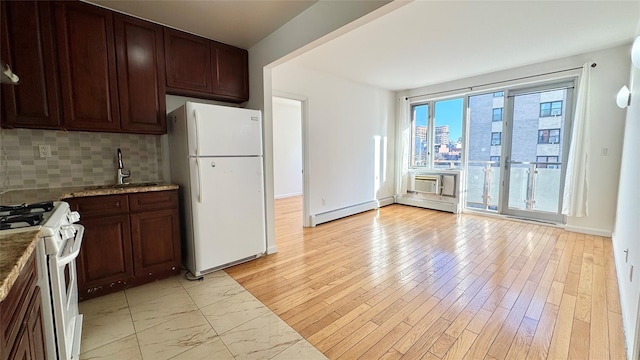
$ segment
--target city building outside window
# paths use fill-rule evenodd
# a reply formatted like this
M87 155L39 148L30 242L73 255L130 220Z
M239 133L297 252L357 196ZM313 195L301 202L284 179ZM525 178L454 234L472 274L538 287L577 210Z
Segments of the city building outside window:
M492 121L502 121L503 113L503 108L495 108L491 111L493 111L492 117Z
M559 157L557 156L537 156L536 159L536 167L538 168L559 169Z
M551 102L546 102L540 103L540 117L543 117L558 116L562 115L562 101L555 101Z
M495 92L494 94L493 92L493 97L502 97L504 96L504 92Z
M412 140L413 138L411 161L410 166L415 167L446 168L461 168L461 157L464 149L462 133L463 123L463 98L455 98L447 100L433 101L411 106L412 120Z
M555 144L559 143L560 139L560 129L546 129L542 130L538 130L538 144Z

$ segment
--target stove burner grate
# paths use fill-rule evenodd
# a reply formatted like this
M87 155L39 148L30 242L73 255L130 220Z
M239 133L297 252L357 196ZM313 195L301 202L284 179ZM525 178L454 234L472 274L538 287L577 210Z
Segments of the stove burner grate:
M46 202L42 202L30 204L12 205L0 205L0 214L5 215L15 215L32 213L45 212L50 212L54 208L53 201L48 201Z

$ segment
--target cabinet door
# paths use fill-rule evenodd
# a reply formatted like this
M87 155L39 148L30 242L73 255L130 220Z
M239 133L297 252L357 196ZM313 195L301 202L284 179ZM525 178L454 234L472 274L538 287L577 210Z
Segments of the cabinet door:
M248 53L246 50L216 42L212 42L213 80L213 93L223 98L227 98L232 101L242 102L248 100L249 96L248 71Z
M26 329L29 335L29 346L32 359L46 359L46 353L44 335L42 317L42 311L40 289L41 288L37 287L30 304L28 317L25 322L27 327Z
M29 343L29 335L26 329L22 329L18 337L17 338L10 355L9 355L8 359L15 360L28 360L33 359L31 355Z
M197 94L197 92L211 93L212 89L211 76L211 60L210 41L206 39L171 29L164 28L165 53L166 71L167 91L187 95L191 93Z
M135 268L136 282L140 279L144 282L144 278L148 277L152 278L158 274L170 272L179 273L180 255L180 237L178 213L177 209L166 209L153 211L131 214L131 226L133 247Z
M116 65L112 12L98 7L80 2L55 2L56 27L64 116L63 124L66 128L80 130L100 130L104 131L120 129Z
M77 264L79 294L81 299L86 299L90 297L101 295L126 287L130 282L133 276L133 264L131 250L130 224L128 215L113 216L81 219L80 223L85 226L83 241Z
M114 18L120 109L120 119L122 130L126 131L162 134L166 133L165 86L163 42L163 32L160 26L139 19L119 14L115 14Z
M55 57L52 19L53 15L51 3L47 2L25 1L2 1L1 6L2 40L0 56L20 78L19 86L2 84L2 96L4 112L2 126L9 127L60 128L60 113L57 66L57 61Z

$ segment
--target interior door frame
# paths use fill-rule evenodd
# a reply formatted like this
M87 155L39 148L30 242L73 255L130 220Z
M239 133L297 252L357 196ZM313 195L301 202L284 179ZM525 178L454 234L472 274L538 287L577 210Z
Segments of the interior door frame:
M310 205L309 195L310 190L308 169L310 168L309 145L309 127L308 104L308 97L303 95L288 93L274 90L272 93L272 102L274 97L277 97L301 102L301 128L302 150L302 183L303 215L303 227L312 227L312 223L310 215Z
M505 90L505 101L503 114L504 118L502 132L501 166L503 166L503 171L498 212L503 215L526 219L556 223L566 223L566 216L561 213L563 202L563 193L565 181L568 155L570 148L575 103L575 98L573 92L576 82L576 78L571 78L535 85L529 85ZM509 188L510 180L513 120L514 102L515 96L554 90L555 89L568 89L566 100L563 129L564 133L562 147L561 173L559 199L557 213L553 214L551 213L533 210L529 210L509 209Z

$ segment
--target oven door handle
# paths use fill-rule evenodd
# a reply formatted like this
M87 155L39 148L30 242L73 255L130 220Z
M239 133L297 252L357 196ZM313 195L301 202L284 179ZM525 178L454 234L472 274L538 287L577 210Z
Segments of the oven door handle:
M75 235L73 248L71 252L67 255L63 257L58 258L57 261L58 265L61 266L65 265L76 259L79 254L85 229L83 225L77 224L71 225L77 230Z

